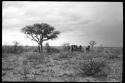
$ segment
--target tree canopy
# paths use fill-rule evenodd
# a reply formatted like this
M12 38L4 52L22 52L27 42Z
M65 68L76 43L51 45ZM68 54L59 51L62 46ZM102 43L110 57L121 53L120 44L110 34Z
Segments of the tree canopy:
M29 25L23 28L22 27L22 32L26 34L28 38L29 38L34 41L35 41L40 45L42 45L42 42L45 41L52 39L50 40L52 40L58 37L59 36L57 35L61 33L59 31L55 31L55 28L54 27L49 25L50 24L44 23L39 24Z

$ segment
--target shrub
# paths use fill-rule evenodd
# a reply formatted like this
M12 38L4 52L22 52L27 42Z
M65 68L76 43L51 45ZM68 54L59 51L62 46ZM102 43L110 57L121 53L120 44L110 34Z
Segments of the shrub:
M81 73L86 76L100 77L107 77L108 73L109 75L110 69L108 65L107 66L105 59L103 58L95 58L87 60L82 64L84 65L79 68L83 71Z

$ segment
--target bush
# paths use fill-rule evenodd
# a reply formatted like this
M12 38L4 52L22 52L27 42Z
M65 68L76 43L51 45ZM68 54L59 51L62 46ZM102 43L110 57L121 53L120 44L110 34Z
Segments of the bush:
M107 77L108 73L109 75L110 69L108 65L107 65L105 60L103 59L105 58L95 58L87 60L83 63L83 66L79 68L82 70L82 74L86 76L100 77Z

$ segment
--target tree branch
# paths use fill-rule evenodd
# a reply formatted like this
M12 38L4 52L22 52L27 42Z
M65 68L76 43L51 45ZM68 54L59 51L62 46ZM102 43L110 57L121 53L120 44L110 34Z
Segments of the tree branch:
M36 42L40 42L36 39L35 38L33 35L34 34L31 34L32 39L36 41Z
M46 41L50 39L48 39L43 39L43 41Z
M30 37L32 36L27 35L27 39L28 38L32 40L34 40Z
M38 35L35 34L35 38L36 36L38 43L40 39L39 39Z
M34 41L38 42L38 40L36 40L32 34L26 36L28 37L28 38Z

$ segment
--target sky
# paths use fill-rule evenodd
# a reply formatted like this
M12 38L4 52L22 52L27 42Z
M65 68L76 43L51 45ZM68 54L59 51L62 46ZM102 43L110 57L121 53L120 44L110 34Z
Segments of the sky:
M123 47L123 3L121 2L67 2L69 1L65 2L51 1L53 2L38 1L34 2L30 1L3 1L2 4L2 45L13 45L13 41L17 41L21 44L19 45L28 45L33 46L37 45L37 43L27 38L25 34L21 32L22 28L28 25L32 25L36 23L47 23L52 26L54 26L55 30L57 30L61 32L56 40L51 40L44 42L44 44L47 42L51 45L54 46L59 46L64 44L65 43L87 46L91 40L93 40L97 42L96 46L98 46L102 45L108 47Z

